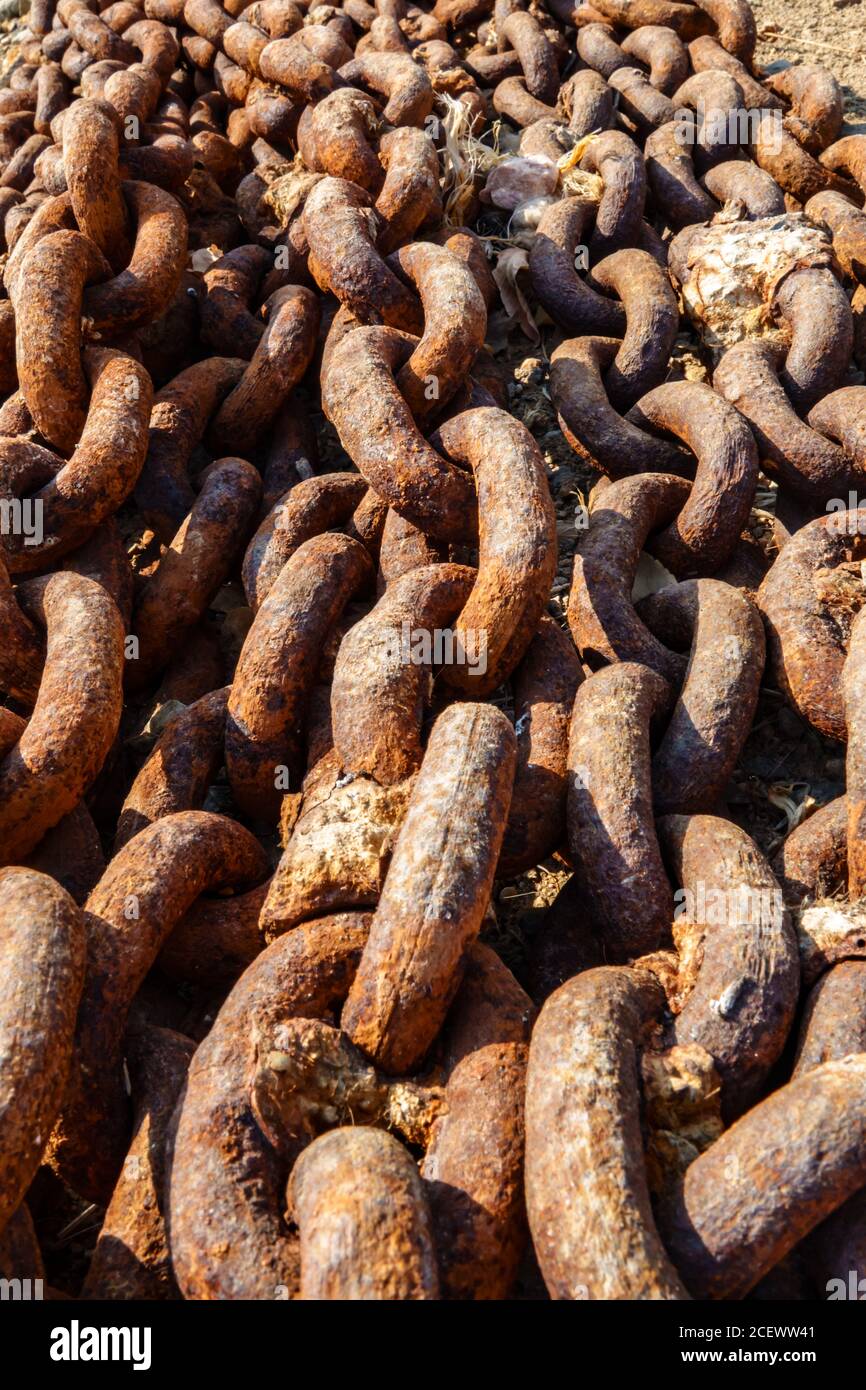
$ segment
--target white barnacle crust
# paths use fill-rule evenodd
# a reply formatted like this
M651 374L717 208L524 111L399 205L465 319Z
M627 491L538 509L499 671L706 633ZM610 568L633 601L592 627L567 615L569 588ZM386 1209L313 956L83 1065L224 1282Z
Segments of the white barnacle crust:
M750 221L732 220L724 209L713 221L697 231L687 228L688 243L681 289L684 308L708 347L722 349L747 338L770 336L776 330L771 311L772 298L785 275L795 270L831 265L831 245L828 233L799 212Z

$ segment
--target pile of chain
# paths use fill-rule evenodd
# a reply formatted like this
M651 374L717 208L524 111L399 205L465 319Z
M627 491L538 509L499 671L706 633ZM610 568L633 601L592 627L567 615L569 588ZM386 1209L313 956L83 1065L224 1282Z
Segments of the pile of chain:
M376 0L306 6L305 0L35 0L15 33L0 99L0 944L0 1276L54 1279L82 1299L551 1299L822 1297L866 1273L866 877L866 509L856 494L866 477L866 271L866 136L842 136L842 92L826 70L806 64L765 77L754 64L755 24L746 0L531 0ZM726 799L764 686L780 690L803 723L846 748L847 792L792 829L771 866ZM559 541L545 462L530 429L510 412L503 366L485 345L501 297L551 341L550 394L564 437L598 480L583 515L565 623L551 600ZM493 948L498 887L552 858L571 875L538 929L520 982ZM78 1283L57 1257L56 1209L100 1228ZM688 379L675 349L684 319L701 342L704 380ZM656 560L644 598L634 585Z

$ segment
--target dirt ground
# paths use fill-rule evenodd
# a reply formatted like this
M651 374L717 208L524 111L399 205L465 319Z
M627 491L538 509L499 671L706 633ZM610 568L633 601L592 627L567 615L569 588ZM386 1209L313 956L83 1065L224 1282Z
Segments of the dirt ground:
M772 72L792 61L819 63L829 68L844 86L847 118L845 133L866 133L866 3L862 0L751 0L758 25L759 43L756 54L757 61Z

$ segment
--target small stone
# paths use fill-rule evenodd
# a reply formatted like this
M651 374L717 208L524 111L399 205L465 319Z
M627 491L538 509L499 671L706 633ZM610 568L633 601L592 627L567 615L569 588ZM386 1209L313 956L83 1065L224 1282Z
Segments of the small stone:
M525 384L539 384L544 378L544 362L538 357L531 356L524 359L514 370L514 376L516 380Z

